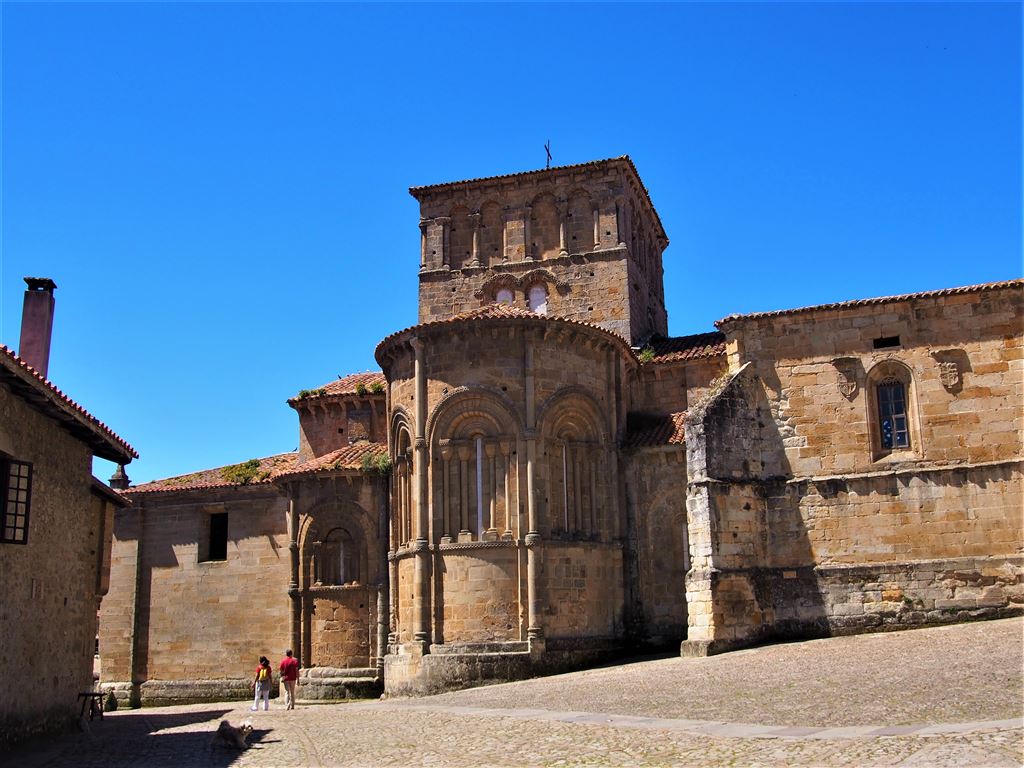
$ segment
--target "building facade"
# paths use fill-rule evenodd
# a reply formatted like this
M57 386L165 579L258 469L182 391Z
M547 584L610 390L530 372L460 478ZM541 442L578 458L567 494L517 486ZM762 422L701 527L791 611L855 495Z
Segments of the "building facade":
M335 697L375 692L414 694L576 668L638 649L673 646L692 656L714 653L774 638L813 636L1014 614L1024 607L1021 519L1023 280L725 318L708 334L669 337L663 285L664 229L631 160L619 159L411 189L420 204L419 324L386 337L375 350L382 372L350 375L292 398L301 429L299 452L128 488L133 505L116 520L111 593L104 602L101 636L106 681L138 701L190 700L244 687L254 655L291 646L303 662L300 697ZM245 612L257 593L262 596L258 621Z
M0 500L0 638L0 658L8 694L0 700L0 747L68 725L80 714L78 694L92 690L97 617L101 599L108 589L114 510L125 508L127 501L91 475L93 455L124 464L137 457L135 450L46 379L55 286L50 279L28 278L19 354L0 346L0 478L3 484Z

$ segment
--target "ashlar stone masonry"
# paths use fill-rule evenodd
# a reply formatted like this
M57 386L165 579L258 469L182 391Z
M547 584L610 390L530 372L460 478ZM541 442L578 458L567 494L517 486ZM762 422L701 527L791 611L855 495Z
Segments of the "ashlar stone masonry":
M240 465L173 478L127 489L135 503L117 519L110 591L103 604L101 643L105 681L133 701L188 700L242 690L256 655L294 648L303 666L299 697L334 698L380 692L418 694L575 668L641 649L672 647L697 656L773 639L888 629L1016 614L1024 607L1021 512L1023 280L724 318L705 334L669 337L662 277L667 235L631 160L624 158L411 189L420 206L419 301L419 324L386 337L375 350L382 371L347 376L292 398L300 429L299 451Z

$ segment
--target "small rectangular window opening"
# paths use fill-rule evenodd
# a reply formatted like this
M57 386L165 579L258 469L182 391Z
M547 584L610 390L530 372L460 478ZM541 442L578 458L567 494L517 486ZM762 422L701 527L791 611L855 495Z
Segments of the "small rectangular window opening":
M206 557L201 559L208 561L222 561L227 559L228 521L228 513L214 513L209 515L209 531Z
M8 543L27 544L29 517L32 464L6 459L0 459L0 479L2 479L2 496L0 500L2 515L0 522L0 542Z
M873 349L879 349L896 347L900 347L900 337L898 336L892 336L880 337L873 340Z

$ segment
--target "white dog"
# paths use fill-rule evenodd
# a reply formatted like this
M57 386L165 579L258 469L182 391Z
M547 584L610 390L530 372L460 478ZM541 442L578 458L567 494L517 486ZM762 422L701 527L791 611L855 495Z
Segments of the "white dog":
M213 747L220 747L244 750L249 748L247 740L253 730L252 722L247 720L237 727L233 726L226 720L222 720L219 725L217 730L214 735L211 745Z

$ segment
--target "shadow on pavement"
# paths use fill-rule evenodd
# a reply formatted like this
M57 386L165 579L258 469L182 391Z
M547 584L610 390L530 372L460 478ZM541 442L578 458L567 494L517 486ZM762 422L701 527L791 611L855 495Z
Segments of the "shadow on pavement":
M151 708L126 712L90 722L86 732L76 730L59 736L33 740L19 746L0 757L0 765L22 768L55 768L77 766L84 768L130 764L159 768L192 768L197 766L224 768L233 764L244 753L238 750L213 745L213 736L219 724L232 710L218 709L188 712L162 713ZM261 744L275 743L268 737L272 729L253 730L248 740L251 748L259 749ZM204 726L199 730L184 732L167 732L187 726ZM244 721L244 717L237 715L229 720L236 726Z

